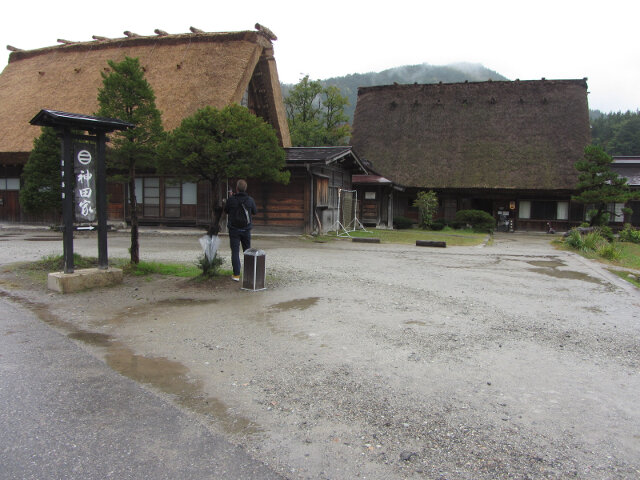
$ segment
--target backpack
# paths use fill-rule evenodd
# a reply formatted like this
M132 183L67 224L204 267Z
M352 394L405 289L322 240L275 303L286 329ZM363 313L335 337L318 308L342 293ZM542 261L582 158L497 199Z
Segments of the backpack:
M241 229L245 228L250 224L251 220L249 212L242 201L239 201L239 208L232 209L229 215L229 223L232 227Z

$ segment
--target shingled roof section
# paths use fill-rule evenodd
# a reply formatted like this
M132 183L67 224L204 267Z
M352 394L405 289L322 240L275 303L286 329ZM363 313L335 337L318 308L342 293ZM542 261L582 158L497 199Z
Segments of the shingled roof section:
M572 189L578 181L574 163L582 157L584 148L590 141L586 80L543 80L537 81L497 81L449 84L423 84L364 87L359 89L351 143L365 160L371 162L376 171L396 183L411 187L430 188Z
M333 146L329 147L290 147L285 149L286 155L286 162L288 167L314 165L320 164L329 165L336 162L345 161L350 166L361 172L366 173L368 170L365 164L364 164L351 146Z
M620 176L627 179L627 184L633 187L640 187L640 156L614 156L613 161L610 168Z
M101 72L109 72L107 60L122 61L126 56L139 58L147 79L154 90L165 129L170 130L179 125L183 119L206 105L222 108L231 103L240 103L247 90L254 99L257 95L266 100L255 107L257 113L274 126L284 147L290 145L289 134L271 40L259 30L227 33L197 33L144 36L128 36L124 38L108 39L98 37L93 41L64 44L30 51L15 51L10 54L9 62L0 76L0 154L8 152L21 153L32 151L33 140L40 132L40 128L29 126L28 122L41 108L94 114L98 109L97 99L98 89L102 87Z

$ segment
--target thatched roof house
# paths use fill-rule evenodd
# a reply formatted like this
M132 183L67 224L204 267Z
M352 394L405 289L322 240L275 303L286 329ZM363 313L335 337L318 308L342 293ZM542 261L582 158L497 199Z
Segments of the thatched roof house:
M582 157L584 148L590 141L586 80L542 80L536 81L498 81L446 84L423 84L364 87L359 89L351 143L379 174L407 188L409 197L395 202L395 215L417 216L417 211L411 211L412 199L418 189L435 189L441 198L441 216L450 220L457 210L470 208L488 211L498 219L518 216L521 225L536 229L550 220L569 221L569 198L577 182L577 173L573 164ZM579 216L576 210L571 210L572 216Z
M584 146L590 142L586 80L543 80L539 81L499 81L447 84L396 85L360 88L353 127L352 144L381 174L400 184L416 187L443 188L572 189L578 179L573 163L582 157Z
M221 108L231 103L243 103L274 126L284 147L291 145L275 61L273 55L272 34L261 27L260 30L228 33L205 33L167 34L159 30L152 36L137 36L128 31L125 38L107 39L100 36L89 42L65 42L60 45L28 51L11 51L8 64L0 76L0 163L10 160L25 162L40 128L29 126L29 120L43 108L90 114L98 111L97 93L102 84L101 72L108 71L107 60L121 61L126 56L139 58L146 76L156 95L156 103L161 112L165 129L169 130L178 126L182 119L192 114L198 109L208 105ZM192 32L201 32L193 27Z

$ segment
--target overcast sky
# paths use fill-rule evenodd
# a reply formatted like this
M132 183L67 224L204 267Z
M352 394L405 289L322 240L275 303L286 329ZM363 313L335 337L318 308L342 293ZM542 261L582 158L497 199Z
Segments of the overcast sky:
M588 79L590 108L605 111L634 110L640 109L640 43L638 34L639 2L632 0L539 0L535 1L505 0L438 0L377 2L370 0L318 0L311 2L296 0L253 1L184 0L176 2L134 0L112 0L101 2L21 0L4 2L0 11L0 40L2 69L8 62L7 44L26 50L56 45L58 38L76 41L89 41L93 35L122 38L124 29L151 36L156 27L171 33L187 33L191 25L209 32L253 30L256 21L270 28L279 38L275 43L275 54L281 82L294 83L307 73L313 79L382 70L391 67L424 63L442 65L458 62L480 63L510 79Z

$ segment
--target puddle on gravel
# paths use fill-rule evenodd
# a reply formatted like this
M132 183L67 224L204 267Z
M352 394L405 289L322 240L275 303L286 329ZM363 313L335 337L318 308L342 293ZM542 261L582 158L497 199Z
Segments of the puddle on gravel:
M242 416L233 414L225 403L214 397L206 396L201 381L189 376L189 369L180 363L163 357L148 357L136 354L128 347L107 334L87 331L79 328L68 321L59 318L50 312L47 306L24 298L0 291L0 296L20 304L30 310L46 323L67 332L67 337L105 350L105 360L111 369L137 382L146 384L174 397L178 404L190 410L208 417L213 423L222 427L224 431L230 434L244 434L251 435L262 431L258 424Z
M199 306L217 303L219 301L216 299L204 299L182 298L177 298L173 299L166 299L160 300L154 303L150 304L148 308L152 308L155 306L184 307L185 306Z
M259 425L244 417L230 413L227 404L214 397L208 397L204 393L201 381L189 377L189 369L180 363L163 357L148 357L135 354L128 348L115 341L108 349L106 357L107 364L114 370L131 379L141 383L147 384L175 397L178 403L192 411L210 417L229 434L246 434L251 435L261 431Z
M44 236L40 237L30 237L23 239L26 241L36 242L41 241L62 241L62 236Z
M111 341L112 337L109 335L101 333L77 330L77 331L68 334L67 336L72 339L81 341L84 343L95 346L104 347L108 347L111 345Z
M527 263L533 266L545 268L555 268L567 265L563 262L558 260L540 260L538 261L528 261Z
M309 297L307 298L294 300L283 302L278 303L271 306L270 309L280 312L284 311L297 310L304 310L309 308L317 304L319 297Z
M181 298L176 298L172 299L165 299L154 302L149 302L142 305L127 308L108 320L108 323L112 325L118 325L140 315L150 315L154 309L161 309L164 311L171 307L195 307L211 305L219 301L216 299L203 299Z
M538 268L540 269L532 269L533 272L539 273L557 278L566 279L580 280L593 283L602 284L602 280L592 277L587 274L581 272L550 269Z
M527 263L537 268L530 269L530 271L554 277L555 278L565 279L580 280L593 283L602 284L602 280L593 277L585 273L567 270L558 270L558 267L564 266L567 264L558 260L538 260L536 261L527 261Z

